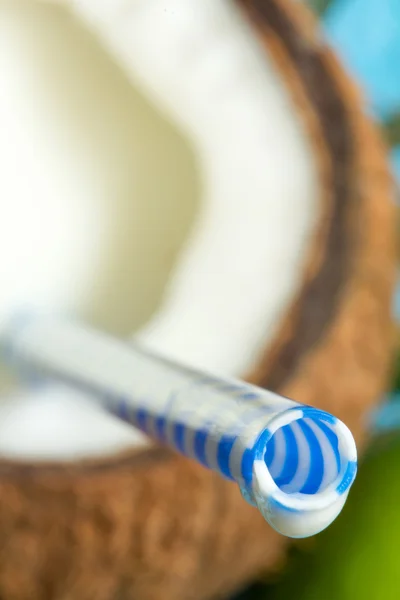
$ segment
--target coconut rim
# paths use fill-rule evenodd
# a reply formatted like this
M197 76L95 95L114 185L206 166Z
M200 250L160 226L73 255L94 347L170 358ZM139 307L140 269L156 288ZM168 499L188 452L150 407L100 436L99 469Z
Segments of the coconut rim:
M108 456L108 454L102 457L75 460L73 461L55 461L54 465L57 465L57 468L61 468L70 469L69 465L83 465L79 468L87 469L89 465L101 463L107 469L109 465L119 464L119 459L115 462L113 454ZM27 465L35 469L39 469L41 471L46 471L53 468L48 461L39 465L37 460L32 461L27 461L23 459L8 459L1 459L1 464L6 465L21 465L22 470ZM158 346L158 343L156 339L158 334L154 335L154 330L153 332L151 324L146 334L146 332L139 334L139 338L144 339L151 346ZM148 452L153 453L153 448L134 448L136 449L126 451L130 455L145 454ZM285 84L280 83L280 87L282 88L284 97L290 96ZM302 120L297 116L291 120L295 123L295 129L299 127ZM263 335L262 345L259 349L259 351L264 350L267 345L267 341ZM309 145L304 136L301 142L302 148L304 151L304 145ZM263 51L262 62L269 61L269 57L264 56L267 54ZM272 84L275 85L276 81L273 76L272 79ZM286 305L290 304L291 296L287 301ZM305 244L304 250L305 254L307 249L307 244ZM285 113L285 122L288 116ZM296 291L296 285L292 287ZM268 214L268 210L266 208L266 215ZM225 10L231 10L229 7ZM274 66L271 71L274 72ZM166 454L167 454L167 451L162 451ZM125 455L125 451L121 453ZM165 344L165 339L163 343Z

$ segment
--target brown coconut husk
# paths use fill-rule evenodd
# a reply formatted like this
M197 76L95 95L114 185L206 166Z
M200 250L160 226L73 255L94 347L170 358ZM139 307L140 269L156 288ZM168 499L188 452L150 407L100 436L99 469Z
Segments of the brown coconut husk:
M34 465L0 462L0 597L6 600L181 600L198 600L232 592L262 572L278 569L289 541L269 528L256 509L245 504L236 485L165 449L150 447L102 461L67 465ZM251 381L334 413L349 425L359 443L365 439L364 415L378 400L387 381L393 332L390 309L395 267L395 244L393 190L387 166L386 150L376 130L363 115L361 98L333 55L321 42L318 30L305 7L285 0L236 0L277 64L308 130L320 166L320 227L311 245L302 285L275 339L248 377Z

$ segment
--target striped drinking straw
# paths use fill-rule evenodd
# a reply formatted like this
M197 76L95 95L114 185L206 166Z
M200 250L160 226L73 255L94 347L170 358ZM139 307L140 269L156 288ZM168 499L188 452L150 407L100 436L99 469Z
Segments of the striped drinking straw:
M207 375L153 355L138 347L94 331L85 326L53 317L30 317L13 320L2 338L6 356L23 371L61 380L86 392L107 410L160 442L197 461L226 478L237 482L245 499L258 508L272 527L288 537L305 537L318 533L332 522L342 509L357 471L356 447L351 433L341 421L326 412L300 404L274 393L240 381Z

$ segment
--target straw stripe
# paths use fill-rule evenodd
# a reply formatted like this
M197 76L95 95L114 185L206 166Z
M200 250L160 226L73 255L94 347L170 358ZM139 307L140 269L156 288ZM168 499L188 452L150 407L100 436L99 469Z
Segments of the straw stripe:
M306 481L300 492L304 494L315 494L320 487L322 481L324 470L323 457L321 449L316 436L309 424L305 420L298 422L308 443L310 451L310 464L309 473Z
M345 426L331 415L243 382L206 375L170 362L80 326L51 319L20 321L17 329L11 329L6 344L9 353L23 369L61 379L91 394L104 408L119 418L136 426L149 435L217 472L225 478L237 481L247 501L256 505L269 522L281 532L296 537L311 535L333 519L343 504L356 473L356 452L353 438Z

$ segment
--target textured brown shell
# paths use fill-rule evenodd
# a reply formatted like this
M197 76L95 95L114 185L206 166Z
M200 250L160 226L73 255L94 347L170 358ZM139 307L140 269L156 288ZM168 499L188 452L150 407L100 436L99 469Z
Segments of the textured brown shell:
M169 600L202 599L229 592L255 577L258 572L279 569L288 541L271 530L256 510L244 503L235 484L228 483L194 463L165 450L153 447L101 463L89 463L63 467L0 463L0 597L6 600ZM393 191L387 167L386 152L376 131L363 115L360 97L330 51L322 43L312 18L302 5L284 0L236 0L264 45L274 57L313 142L320 167L320 224L305 265L303 284L274 341L248 378L252 381L335 413L350 426L358 441L362 440L364 414L379 398L387 379L393 330L390 315L395 260Z

